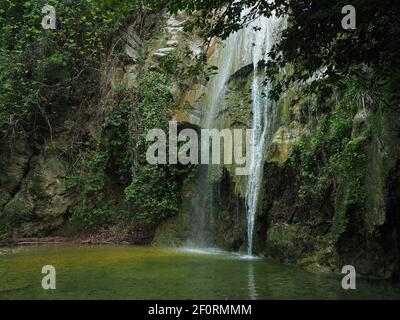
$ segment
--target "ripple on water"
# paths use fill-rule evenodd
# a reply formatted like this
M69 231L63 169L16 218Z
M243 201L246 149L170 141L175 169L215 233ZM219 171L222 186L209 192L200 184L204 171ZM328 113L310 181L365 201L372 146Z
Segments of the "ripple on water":
M208 248L188 247L181 247L183 248L174 249L179 252L192 254L199 255L205 255L220 256L226 258L230 258L244 260L252 261L264 259L262 257L251 255L245 255L240 253L227 251L217 248Z

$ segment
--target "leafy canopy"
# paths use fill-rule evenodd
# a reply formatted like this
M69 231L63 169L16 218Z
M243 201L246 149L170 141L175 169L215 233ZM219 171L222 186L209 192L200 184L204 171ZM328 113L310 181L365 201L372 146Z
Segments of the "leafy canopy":
M266 66L270 79L276 80L272 94L275 98L294 81L305 80L316 72L321 72L323 76L328 76L334 79L340 76L351 74L358 74L365 78L366 74L373 75L373 82L378 84L378 91L385 92L387 101L393 104L400 99L400 94L396 88L400 75L400 40L398 36L400 32L400 2L396 0L355 0L350 3L357 9L357 30L343 30L341 23L343 17L342 8L349 3L345 0L277 0L273 1L257 0L205 0L201 1L191 0L178 0L174 1L160 0L148 1L158 9L165 8L174 13L183 10L194 16L194 20L190 27L197 28L207 40L215 36L224 38L237 31L250 21L260 16L270 17L273 13L279 17L286 17L289 25L282 35L281 41L276 44L270 55L273 60ZM294 72L283 80L278 81L277 76L280 68L288 64L295 65ZM242 18L242 13L244 8L248 8L248 15Z

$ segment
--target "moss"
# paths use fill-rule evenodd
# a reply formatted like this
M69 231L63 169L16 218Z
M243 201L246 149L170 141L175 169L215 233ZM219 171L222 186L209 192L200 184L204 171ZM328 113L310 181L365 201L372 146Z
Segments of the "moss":
M326 239L322 236L316 236L310 227L302 224L274 224L267 231L266 249L265 254L275 256L287 262L297 262L310 267L311 268L317 268L322 269L321 265L329 265L328 261L332 259L332 251Z
M239 78L229 83L227 92L226 93L225 102L227 108L223 109L219 117L223 118L222 125L225 128L251 128L252 120L252 109L251 86L251 77L246 77L244 78Z
M176 216L169 219L161 223L157 229L153 242L153 245L159 246L172 247L182 245L187 238L190 230L190 218L192 210L192 199L194 195L194 192L196 192L195 187L192 181L187 181L182 190L182 202L181 207L179 212Z
M169 219L161 224L157 229L154 240L153 240L152 244L156 246L167 247L177 247L182 245L186 241L188 234L188 215L181 212L176 216Z
M285 127L280 127L273 138L271 145L268 151L267 158L267 163L274 163L280 166L284 165L289 157L292 151L293 144L293 140Z
M31 181L28 186L29 191L32 193L39 194L39 195L45 193L46 190L44 185L41 182L37 181Z
M288 251L288 256L292 252L296 245L296 240L301 236L299 231L302 227L298 225L273 225L268 229L267 236L267 246L274 246L278 247L283 251Z
M268 230L263 234L257 233L258 242L265 237L264 252L268 255L287 261L300 263L314 268L336 270L341 263L355 263L364 274L374 274L380 277L386 277L394 272L395 251L394 247L397 240L393 239L392 233L383 230L398 230L392 224L398 217L389 212L389 200L387 186L390 172L394 171L400 152L398 137L393 133L398 132L398 123L394 114L389 115L373 107L374 103L363 88L353 84L353 80L347 80L338 88L324 91L323 95L316 92L314 96L297 88L297 93L291 92L284 96L284 100L279 102L279 121L288 121L289 127L283 125L278 129L269 153L265 173L266 196L264 213L257 223L262 231L262 224L268 225ZM284 131L290 132L294 140L291 147L292 151L287 160L282 156L285 149ZM303 123L302 117L307 113L307 122ZM292 115L288 116L287 108ZM296 128L296 122L301 124Z
M277 106L278 107L277 116L277 120L279 124L289 124L291 120L293 111L292 107L295 101L296 101L297 93L295 89L292 89L285 92L285 93L280 99Z
M368 233L373 233L378 226L382 226L384 224L386 217L386 189L385 185L386 179L386 174L382 155L379 149L379 143L375 138L368 147L367 154L368 155L367 172L365 183L366 187L366 211L365 220Z

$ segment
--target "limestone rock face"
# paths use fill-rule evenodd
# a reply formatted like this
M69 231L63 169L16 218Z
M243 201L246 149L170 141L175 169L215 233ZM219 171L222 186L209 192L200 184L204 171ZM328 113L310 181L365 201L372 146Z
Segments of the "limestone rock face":
M283 165L286 161L290 155L292 148L293 140L293 136L288 130L288 129L282 126L278 130L275 134L273 138L272 142L267 155L267 163L274 163L279 165Z
M195 112L183 112L176 114L173 120L182 125L190 127L195 127L199 128L201 124L201 113L202 112L199 111Z
M33 151L28 142L23 139L19 139L21 140L15 141L11 147L3 145L1 148L1 154L4 156L0 158L0 210L9 200L20 188L20 182L29 170L29 165L30 159L33 155Z
M153 52L153 57L157 60L162 58L168 55L173 52L178 48L179 44L183 42L184 34L184 30L183 26L185 22L185 16L170 15L166 15L162 18L164 18L164 24L165 38L166 36L164 47L162 43L162 47Z
M59 227L63 224L65 215L73 202L72 198L66 191L64 180L66 175L66 164L56 153L50 153L32 157L30 164L30 169L26 176L22 179L19 191L12 197L4 207L0 216L0 219L5 220L13 226L13 232L19 236L35 236L55 229Z
M125 53L134 61L132 62L137 62L142 43L141 39L139 37L133 27L134 26L129 26L127 30L125 31L121 31L121 34L122 38L125 42Z

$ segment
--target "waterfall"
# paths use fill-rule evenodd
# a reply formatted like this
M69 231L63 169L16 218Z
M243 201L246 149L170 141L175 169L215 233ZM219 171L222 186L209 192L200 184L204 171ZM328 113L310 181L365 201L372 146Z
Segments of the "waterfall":
M223 98L226 90L226 86L231 75L243 65L242 60L242 54L241 50L244 46L239 44L244 39L237 33L231 35L227 40L218 45L217 51L213 57L211 64L218 67L218 73L212 77L207 86L206 95L203 103L206 108L205 112L205 116L202 121L202 128L207 129L219 128L220 124L217 117L221 110L225 109L225 102ZM221 168L219 165L211 165L201 165L197 178L196 184L200 193L195 200L193 205L192 222L192 227L190 239L190 243L196 247L203 247L211 245L210 237L212 237L211 222L214 206L213 206L216 195L212 187L212 182L218 180L218 173Z
M260 18L246 29L257 27L260 31L252 33L254 42L253 51L253 62L252 99L253 121L252 126L251 149L251 161L246 196L247 218L248 252L249 257L253 254L253 243L255 222L259 201L259 197L262 185L265 156L270 140L274 114L272 108L272 104L268 97L270 88L270 84L265 84L263 76L259 74L258 65L261 60L268 61L269 59L268 54L273 46L273 34L276 30L278 20L274 17L268 18Z
M197 247L204 247L211 245L210 237L211 233L210 221L213 211L214 194L212 188L212 176L215 165L201 165L197 177L197 189L201 191L194 201L192 219L191 244ZM207 129L212 129L218 127L216 119L217 115L223 104L223 96L226 89L226 84L229 79L234 59L234 55L235 48L233 47L235 34L224 45L219 48L219 52L216 54L212 63L218 66L218 72L210 81L207 88L207 93L204 105L208 108L205 113L202 123L202 128Z
M208 83L203 105L207 107L203 120L202 127L209 129L220 129L221 123L219 115L228 107L224 98L230 76L245 66L253 65L252 84L251 90L252 94L252 110L253 114L252 125L253 133L251 137L251 159L246 196L248 232L248 254L252 256L253 248L253 239L255 219L262 182L262 173L265 156L272 127L273 111L268 96L269 87L264 82L265 77L259 67L261 60L267 61L273 42L273 34L276 28L278 20L274 17L269 18L260 17L241 30L233 34L217 46L216 51L210 63L218 67L218 72ZM193 212L194 217L192 225L192 241L197 245L204 245L206 236L210 231L210 222L215 194L211 188L213 177L219 169L212 164L200 169L198 180L198 188L202 193L195 204ZM248 11L244 11L242 15L246 15Z

